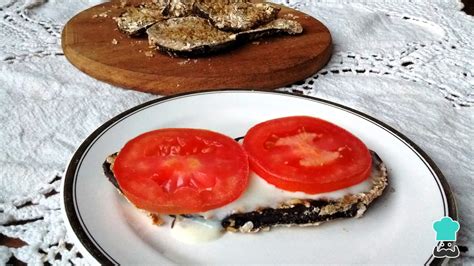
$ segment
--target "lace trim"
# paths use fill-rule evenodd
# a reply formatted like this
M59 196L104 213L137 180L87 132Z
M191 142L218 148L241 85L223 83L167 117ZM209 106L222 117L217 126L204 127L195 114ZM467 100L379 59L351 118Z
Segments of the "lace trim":
M0 8L0 24L2 27L2 41L0 41L0 59L8 63L12 63L23 62L33 57L39 57L63 55L60 45L60 40L62 25L54 23L48 19L37 20L30 17L30 10L39 6L45 1L28 1L23 3L20 1L11 1Z
M53 264L64 264L68 263L81 264L86 263L82 256L67 235L63 220L61 214L59 194L61 181L61 177L58 173L49 181L41 186L29 196L25 197L20 197L9 202L0 204L0 234L20 242L21 247L16 248L0 246L0 264L6 264L12 256L23 262L34 264L42 264L46 262Z
M376 1L363 6L373 12L383 12L385 16L423 24L425 27L443 31L443 36L436 40L424 42L410 42L399 52L395 51L375 52L368 49L363 52L340 51L335 53L326 67L313 76L304 81L288 87L289 91L305 94L317 90L316 80L322 75L342 75L346 74L369 75L376 77L386 75L423 84L439 91L441 96L450 102L453 107L472 107L474 103L473 89L474 85L474 53L472 41L472 35L464 33L472 32L474 18L462 12L451 10L448 16L441 12L441 8L430 3L411 6L409 11L417 16L407 14L407 8L398 1L394 4ZM318 10L319 5L323 2L335 3L332 1L288 1L284 2L294 8L318 17L313 10ZM451 7L458 9L462 8L462 2L451 3ZM335 1L340 3L345 1Z

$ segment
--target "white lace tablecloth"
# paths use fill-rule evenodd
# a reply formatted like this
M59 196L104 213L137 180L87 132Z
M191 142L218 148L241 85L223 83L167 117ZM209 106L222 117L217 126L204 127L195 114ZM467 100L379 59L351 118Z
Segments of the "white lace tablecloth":
M323 98L355 108L377 118L399 130L426 151L444 173L457 199L461 228L458 237L458 244L469 248L456 262L474 264L474 192L473 142L474 134L474 18L460 11L462 4L456 0L418 1L401 0L383 1L371 0L349 1L344 0L312 1L281 1L310 14L325 23L331 31L334 42L334 54L328 65L304 83L281 89ZM67 234L61 216L58 190L62 173L71 155L85 137L101 124L122 111L159 96L125 90L94 80L73 67L64 57L60 45L60 34L64 23L76 13L99 2L82 0L0 0L0 235L18 239L27 244L19 248L0 246L0 264L7 262L13 256L19 260L30 263L49 262L55 264L87 262L78 253Z

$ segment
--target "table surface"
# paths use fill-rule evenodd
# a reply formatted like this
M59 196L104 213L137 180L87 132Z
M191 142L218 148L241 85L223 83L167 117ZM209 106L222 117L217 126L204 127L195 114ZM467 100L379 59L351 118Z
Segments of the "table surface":
M324 4L319 12L297 1L290 1L290 5L310 13L327 24L334 35L335 51L330 64L312 78L283 90L326 98L360 109L394 126L422 146L441 168L458 197L462 234L458 240L466 263L473 263L472 228L463 228L463 224L472 224L472 196L468 196L473 189L472 172L472 141L464 139L472 137L472 98L474 85L472 64L468 59L474 52L472 35L467 39L461 33L474 29L474 20L463 16L451 6L441 8L450 9L446 16L438 18L431 13L422 13L413 2L413 14L402 7L394 5L382 7L375 4L364 6L371 12L363 13L386 23L394 23L393 19L383 20L385 16L398 16L417 25L424 23L431 25L430 32L420 30L414 35L402 35L403 24L398 22L392 26L394 35L407 37L403 44L397 44L401 52L393 51L384 43L385 39L376 37L377 27L370 32L358 32L359 38L366 39L367 43L351 44L349 35L341 28L348 26L343 18L347 18L345 11L360 8L354 4L343 6L329 6L334 10L333 17L324 14ZM0 118L8 127L2 132L3 139L2 148L17 149L39 149L45 158L54 158L50 162L40 161L37 173L46 176L54 171L61 172L68 157L88 133L115 114L130 107L155 97L151 95L129 92L106 85L82 75L64 61L55 39L65 21L79 10L92 5L94 1L82 5L74 3L69 7L58 3L56 8L40 4L29 6L21 1L13 1L10 5L0 6L0 13L7 23L0 27L0 33L8 33L7 25L13 24L6 16L15 17L13 6L18 10L17 15L38 26L27 26L21 34L15 33L3 35L6 39L1 42L0 81L3 85L0 99L3 113L19 119L19 127L8 122L8 117ZM38 220L37 216L23 220L19 214L15 219L0 223L0 245L15 249L28 245L33 240L20 234L16 237L10 227L19 227ZM38 121L55 130L48 132L54 143L44 149L41 139L32 136L43 136L41 131L28 132L26 122L35 120L35 115L50 116L57 124L48 124L48 118ZM31 160L30 155L22 157L9 152L1 158L0 168ZM74 118L62 119L67 112L82 110L87 107L90 113L90 118L72 122ZM22 35L39 35L41 31L49 32L53 39L40 38L38 42L46 43L43 47L23 42L29 38ZM23 120L11 111L20 105L8 101L18 99L34 111L21 113L31 120ZM12 192L8 188L0 187L1 211L7 210L13 200L7 196ZM392 107L391 100L406 112L410 106L421 109L403 114L394 109L390 109L394 118L382 109ZM391 77L389 82L378 78L374 81L360 77L371 72ZM416 101L399 100L396 92L390 94L377 88L390 90L412 97L424 96ZM73 142L67 139L69 131L61 131L61 123L79 127L70 129L76 135ZM463 12L474 15L474 0L463 0L464 5ZM35 179L40 183L48 183L57 186L61 177ZM60 98L67 94L59 90L61 86L69 86L68 99L64 104L54 98ZM30 146L13 146L6 142L19 135L23 139L21 144ZM41 200L57 197L58 190L52 186ZM10 182L8 176L9 172L0 172L1 185ZM51 18L39 17L48 8L57 12ZM15 265L25 264L15 256L10 256L7 262ZM450 145L461 151L455 155L451 151L445 152L442 148ZM35 200L27 200L22 207L38 204ZM371 21L360 18L348 18L357 23ZM56 91L50 95L42 93L45 87ZM438 41L431 41L436 34L446 34ZM100 101L113 100L114 104L103 106ZM61 156L47 154L52 150L60 150ZM433 107L433 112L423 112L423 106ZM70 250L72 245L67 239L63 248ZM439 66L440 62L449 62L445 69ZM460 156L456 164L449 157ZM455 13L457 23L448 18ZM361 88L372 82L370 90ZM26 51L35 51L35 55L30 57ZM98 97L100 102L90 99L91 95ZM77 108L73 106L78 100L82 103ZM445 140L454 136L460 141ZM403 86L412 86L412 90L404 90ZM454 128L444 130L441 124ZM64 135L54 135L50 132L59 132ZM458 20L468 24L464 28ZM75 85L67 83L75 78ZM347 42L342 41L341 36L348 38ZM49 76L39 74L44 70ZM41 66L40 61L49 61ZM393 80L402 85L394 85ZM338 88L346 88L342 93ZM373 56L373 60L364 59ZM441 144L435 144L433 138ZM372 98L375 93L379 98ZM12 186L18 188L23 184ZM42 27L47 24L51 27Z

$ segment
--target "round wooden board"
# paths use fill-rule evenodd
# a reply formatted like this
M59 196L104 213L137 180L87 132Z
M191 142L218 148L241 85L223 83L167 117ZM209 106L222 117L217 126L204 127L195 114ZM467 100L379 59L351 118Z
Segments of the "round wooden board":
M62 48L67 59L80 70L97 79L119 86L135 90L159 94L171 94L206 89L239 88L268 90L291 84L309 77L324 66L329 59L332 51L331 36L328 29L319 21L310 16L295 10L283 7L279 16L295 19L301 23L305 32L297 36L281 36L264 39L243 45L233 50L212 56L188 59L184 58L174 58L154 50L150 57L152 49L148 47L147 38L130 38L118 31L113 17L117 16L123 11L110 2L84 10L71 19L65 26L62 33Z

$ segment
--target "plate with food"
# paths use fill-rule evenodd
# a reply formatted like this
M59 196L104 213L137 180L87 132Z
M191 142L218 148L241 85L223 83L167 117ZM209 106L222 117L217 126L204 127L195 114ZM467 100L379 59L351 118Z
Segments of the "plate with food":
M248 0L194 0L144 1L123 6L113 2L104 3L90 8L81 12L69 20L62 32L62 48L67 59L80 70L100 80L123 87L141 91L162 94L169 94L199 90L203 88L215 89L232 88L259 89L273 89L302 80L312 75L322 68L330 58L332 49L330 32L321 22L309 15L285 6L264 2L255 2Z
M321 99L285 93L241 90L221 90L190 93L156 99L133 108L111 119L91 134L74 154L67 168L62 186L62 203L67 227L83 254L94 261L104 264L114 263L119 264L221 264L408 263L439 263L443 261L433 257L432 252L437 243L432 226L433 221L445 216L457 218L453 196L443 175L429 157L410 140L389 126L367 115L347 107Z

